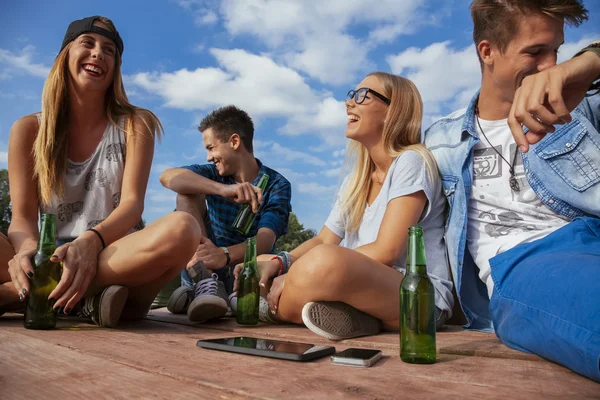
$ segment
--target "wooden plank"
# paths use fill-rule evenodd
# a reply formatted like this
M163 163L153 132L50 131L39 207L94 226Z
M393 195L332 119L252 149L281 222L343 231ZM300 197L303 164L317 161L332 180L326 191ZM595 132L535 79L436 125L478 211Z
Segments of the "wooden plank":
M481 332L467 331L457 326L449 326L436 334L438 353L444 354L530 360L546 362L539 357L512 349L502 344L494 334ZM147 318L151 320L189 326L233 332L250 335L267 337L276 336L292 341L305 339L314 342L326 344L331 342L315 334L303 326L287 324L283 325L270 325L261 323L255 327L246 327L238 325L233 318L226 318L216 321L199 324L189 321L186 315L173 315L164 308L151 311ZM338 342L351 347L358 347L399 350L399 337L397 333L385 332L375 336L350 339Z
M217 398L230 399L252 397L249 393L225 390L198 382L161 374L141 368L113 361L94 355L83 353L70 347L66 344L62 345L51 344L43 338L43 332L36 338L1 329L0 324L0 399L49 399L82 398L115 399L131 398L132 394L140 398L181 398L188 397L212 399Z
M267 398L372 398L445 396L471 398L506 398L568 398L597 397L600 393L600 385L573 373L562 367L546 362L441 354L438 363L428 366L412 365L401 362L396 349L384 348L385 359L369 369L333 366L327 358L308 363L297 363L201 349L195 346L196 340L227 336L236 336L235 332L148 321L142 321L136 324L124 325L118 330L93 329L87 330L26 331L15 322L0 324L0 328L14 336L12 342L25 335L58 345L67 345L81 353L93 355L103 359L192 382L200 382L220 388ZM344 343L335 345L340 350L349 345ZM312 337L305 336L303 342L312 342Z

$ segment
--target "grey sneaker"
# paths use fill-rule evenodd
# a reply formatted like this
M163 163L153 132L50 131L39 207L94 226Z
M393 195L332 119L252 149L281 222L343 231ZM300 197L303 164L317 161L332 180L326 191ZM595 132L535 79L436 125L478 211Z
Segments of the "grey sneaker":
M367 314L345 303L339 302L309 302L302 308L302 318L304 323L310 330L319 335L331 340L342 340L361 336L374 335L380 332L381 328L381 323L378 319Z
M194 295L194 287L186 287L182 286L174 290L167 303L167 308L171 313L176 314L183 314L187 312L189 304L193 301Z
M182 286L174 290L167 303L167 310L174 314L183 314L187 312L189 306L194 299L195 295L195 284L191 287ZM195 281L200 281L211 277L212 273L204 267L204 263L200 260L198 263L194 264L188 272L191 278Z
M188 318L193 322L200 322L223 317L228 311L228 299L223 282L219 281L217 273L213 273L211 277L200 281L195 286L195 297L189 306L187 312Z
M105 289L98 295L91 297L85 298L80 312L82 316L89 318L100 327L115 328L119 321L128 297L128 287L117 285L111 285Z

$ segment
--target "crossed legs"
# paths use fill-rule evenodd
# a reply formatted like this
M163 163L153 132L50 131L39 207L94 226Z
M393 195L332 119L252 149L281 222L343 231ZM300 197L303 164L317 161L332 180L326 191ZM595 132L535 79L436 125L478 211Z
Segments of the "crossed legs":
M294 263L286 277L283 291L278 305L278 318L285 321L302 324L302 309L305 304L312 301L338 301L346 303L381 320L387 330L399 330L399 290L403 277L401 273L366 256L356 251L335 245L319 245L312 249Z

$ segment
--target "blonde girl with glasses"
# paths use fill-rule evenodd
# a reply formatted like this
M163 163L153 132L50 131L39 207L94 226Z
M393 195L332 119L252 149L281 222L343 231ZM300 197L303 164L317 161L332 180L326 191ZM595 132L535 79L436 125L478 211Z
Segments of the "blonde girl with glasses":
M421 144L422 101L414 84L406 78L379 72L369 75L353 90L348 93L346 108L348 119L345 135L349 140L346 164L347 177L342 184L329 217L318 235L287 254L283 252L275 258L263 255L258 257L262 284L270 289L266 295L269 312L261 311L262 319L304 324L316 333L333 340L337 340L378 333L380 329L399 330L399 290L403 277L409 226L422 225L424 232L428 270L436 291L438 327L450 316L453 300L443 241L445 202L435 161L428 150Z

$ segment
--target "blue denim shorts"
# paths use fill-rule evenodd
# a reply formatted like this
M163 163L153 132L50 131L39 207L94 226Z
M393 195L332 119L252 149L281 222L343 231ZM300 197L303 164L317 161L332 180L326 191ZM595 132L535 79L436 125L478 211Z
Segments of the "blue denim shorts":
M540 240L520 245L495 257L490 260L492 278L494 282L494 289L490 303L490 308L496 333L500 340L510 347L535 354L552 361L562 364L576 372L594 380L600 382L600 219L588 217L577 219Z

